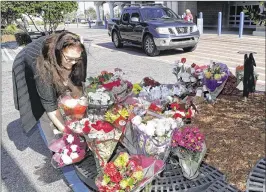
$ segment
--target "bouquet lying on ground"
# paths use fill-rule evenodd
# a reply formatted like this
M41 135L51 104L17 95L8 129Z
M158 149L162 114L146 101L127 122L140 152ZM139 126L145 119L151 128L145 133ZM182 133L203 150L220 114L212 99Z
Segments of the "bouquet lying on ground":
M96 179L96 184L100 192L125 192L138 191L142 189L146 185L157 175L162 171L164 167L164 163L162 161L140 155L129 156L127 153L120 153L115 159L114 161L107 163L102 174L99 174Z
M204 135L199 132L199 128L196 126L186 126L185 128L181 129L175 130L172 137L172 153L177 156L178 156L179 160L179 165L181 166L184 177L188 178L189 179L193 179L197 177L199 173L198 169L203 158L206 152L206 148Z
M106 164L110 158L121 136L122 132L122 131L117 128L116 128L108 122L103 120L97 119L87 119L85 123L85 128L84 126L83 131L85 134L85 138L89 148L94 153L96 164L99 171L103 170L102 169Z
M209 68L204 71L204 84L207 88L211 95L214 99L219 95L223 88L227 80L230 73L229 74L229 70L226 64L218 63L214 63L213 65L208 67Z
M86 147L86 143L82 138L75 134L64 134L60 139L56 140L47 147L52 151L55 152L52 158L52 165L56 168L62 167L68 165L79 162L85 158Z
M85 114L88 104L86 97L76 98L71 97L70 92L66 92L65 94L59 97L59 101L58 104L62 114L66 119L67 120L78 120L83 118Z

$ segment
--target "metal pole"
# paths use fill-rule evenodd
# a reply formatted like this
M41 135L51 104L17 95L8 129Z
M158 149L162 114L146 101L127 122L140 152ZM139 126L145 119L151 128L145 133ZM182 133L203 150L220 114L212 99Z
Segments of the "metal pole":
M239 38L242 38L243 32L244 18L244 12L241 12L240 14L240 18L239 31Z
M218 36L222 35L221 34L222 22L222 12L219 12L218 15Z
M78 29L78 13L76 13L76 17L77 27Z
M201 11L199 14L199 18L203 18L203 13Z
M84 11L85 21L87 21L86 17L85 6L85 0L84 3Z

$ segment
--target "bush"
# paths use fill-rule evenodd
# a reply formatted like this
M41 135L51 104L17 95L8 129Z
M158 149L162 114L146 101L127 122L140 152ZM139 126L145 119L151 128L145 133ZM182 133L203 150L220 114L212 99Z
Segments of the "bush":
M28 34L24 32L18 32L20 33L16 33L15 36L16 40L19 45L19 46L24 45L26 45L30 43L31 42L32 42L31 38L30 38L29 34Z
M3 34L10 35L14 35L18 30L18 29L15 24L10 24L12 25L8 25L3 31Z

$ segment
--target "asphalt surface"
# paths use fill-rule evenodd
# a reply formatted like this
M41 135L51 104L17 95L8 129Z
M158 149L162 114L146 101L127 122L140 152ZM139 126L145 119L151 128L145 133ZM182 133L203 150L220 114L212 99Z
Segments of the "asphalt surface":
M128 79L133 82L139 82L144 76L151 76L156 80L163 83L173 83L177 80L172 73L172 69L176 60L180 60L183 56L187 58L187 63L208 64L210 60L223 62L228 65L230 69L234 69L238 65L243 63L243 55L236 53L239 51L254 51L258 53L255 56L257 64L256 70L259 74L258 90L265 91L265 38L245 35L240 40L236 33L232 34L224 34L219 37L212 32L206 32L201 38L197 50L192 53L185 53L181 50L166 51L162 52L160 56L151 58L146 56L143 51L139 48L127 46L121 49L115 49L105 29L89 29L87 25L79 25L78 29L73 25L69 25L66 29L79 34L83 36L85 45L88 52L88 76L99 74L103 70L112 70L117 67L121 68L125 72ZM66 192L71 191L64 182L60 171L53 168L50 164L51 155L41 138L37 129L28 135L24 134L20 125L19 116L19 112L15 110L13 102L12 77L12 63L16 55L22 48L15 45L11 45L1 44L2 62L2 127L1 160L2 188L2 192L48 192L59 191Z

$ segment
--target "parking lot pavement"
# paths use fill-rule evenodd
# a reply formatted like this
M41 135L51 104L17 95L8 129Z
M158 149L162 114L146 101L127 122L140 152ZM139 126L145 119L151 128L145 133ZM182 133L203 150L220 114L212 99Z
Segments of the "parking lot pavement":
M69 30L77 33L84 37L85 42L85 46L88 51L88 76L99 74L103 70L112 70L117 67L123 69L128 79L133 82L139 82L144 76L151 76L156 80L163 83L175 83L176 79L172 72L174 66L174 61L179 60L183 57L187 57L187 63L208 64L210 60L223 62L228 65L230 69L234 69L238 65L243 63L243 55L236 53L241 50L254 51L258 52L255 57L258 66L254 69L260 74L257 90L265 91L265 39L250 36L246 36L241 39L234 35L229 35L218 37L215 35L203 35L195 52L189 53L185 53L181 50L168 51L162 52L160 56L156 57L147 57L140 48L126 46L121 49L115 49L106 30L98 29L89 29L86 27L77 29L71 27ZM29 192L42 191L40 192L62 191L66 192L70 190L63 181L60 172L51 167L50 162L50 154L43 142L38 131L26 136L22 131L19 120L19 113L14 108L12 86L12 63L16 55L23 47L10 46L1 46L2 60L2 140L1 148L2 164L2 191L8 192L12 191Z

